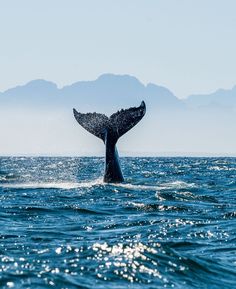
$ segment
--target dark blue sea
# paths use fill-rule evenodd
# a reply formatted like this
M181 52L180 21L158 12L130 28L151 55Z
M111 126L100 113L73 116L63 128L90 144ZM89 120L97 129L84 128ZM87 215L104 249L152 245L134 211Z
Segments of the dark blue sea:
M0 162L0 288L145 288L227 288L231 289L236 288L236 158L121 158L121 164L126 182L122 184L104 184L102 180L104 164L104 158L47 158L1 157Z

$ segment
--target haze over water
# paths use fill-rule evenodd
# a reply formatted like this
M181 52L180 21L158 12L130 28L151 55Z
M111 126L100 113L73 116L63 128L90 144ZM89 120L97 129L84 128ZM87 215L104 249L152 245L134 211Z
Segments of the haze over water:
M122 184L104 184L102 180L104 164L102 158L31 158L1 157L0 162L0 197L1 201L0 216L0 287L5 288L221 288L236 288L236 259L235 255L236 227L236 158L122 158L121 163L126 182Z

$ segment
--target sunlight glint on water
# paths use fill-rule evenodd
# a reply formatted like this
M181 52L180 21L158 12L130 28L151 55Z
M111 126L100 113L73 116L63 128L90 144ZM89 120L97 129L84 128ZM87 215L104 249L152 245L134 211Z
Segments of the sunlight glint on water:
M0 199L1 203L0 220L1 231L0 236L0 283L2 288L128 288L194 288L236 288L236 259L235 255L236 225L236 159L232 158L122 158L121 162L126 182L122 184L104 184L102 180L104 164L102 158L0 158Z

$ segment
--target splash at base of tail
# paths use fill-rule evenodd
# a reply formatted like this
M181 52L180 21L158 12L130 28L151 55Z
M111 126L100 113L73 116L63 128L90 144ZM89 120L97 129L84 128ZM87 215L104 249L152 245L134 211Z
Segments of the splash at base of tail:
M116 148L116 144L119 138L123 135L138 123L144 116L146 111L146 106L143 100L139 107L132 107L128 109L123 110L123 109L113 114L109 117L103 114L95 113L86 113L86 114L78 112L73 108L73 111L75 118L80 125L89 132L99 138L103 140L106 148L105 161L105 169L104 182L111 183L116 183L123 182L124 180L120 166L118 153Z

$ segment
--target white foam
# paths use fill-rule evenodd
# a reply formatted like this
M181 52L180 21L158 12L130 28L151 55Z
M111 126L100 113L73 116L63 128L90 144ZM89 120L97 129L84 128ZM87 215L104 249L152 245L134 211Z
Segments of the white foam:
M112 186L118 188L124 188L126 189L138 191L143 190L149 190L158 191L168 189L191 188L195 187L196 185L192 183L188 183L180 181L177 181L169 183L164 183L157 185L139 185L128 183L124 183L114 184L104 183L102 178L100 178L92 181L82 182L34 182L28 183L0 184L1 189L2 188L27 189L65 189L65 190L81 188L90 188L94 186L100 186L98 185L108 186Z
M101 179L98 179L93 181L87 182L74 182L76 183L70 182L39 182L25 183L5 184L1 184L0 187L5 188L24 189L65 189L65 190L81 188L88 188L99 185L102 185L103 183Z
M183 181L173 181L173 182L162 184L166 186L166 188L173 188L177 189L186 188L192 188L196 187L196 184L192 183L188 183Z
M132 190L155 190L153 191L159 190L163 190L165 187L154 185L137 185L122 183L118 184L113 184L114 186L119 187L120 187Z
M139 190L154 190L158 191L168 189L174 189L189 188L193 188L197 186L193 183L189 183L182 181L172 181L174 182L166 183L161 183L157 185L138 185L123 183L117 184L113 184L114 186L121 187L128 189Z

